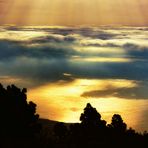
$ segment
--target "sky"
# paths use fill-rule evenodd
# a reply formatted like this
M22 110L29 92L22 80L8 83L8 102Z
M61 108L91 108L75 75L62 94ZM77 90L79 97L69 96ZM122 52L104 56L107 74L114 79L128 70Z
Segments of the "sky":
M148 86L148 26L148 0L56 0L0 0L0 81L5 87L10 84L14 84L21 88L28 87L28 98L37 104L37 110L41 118L45 118L53 120L68 122L78 122L80 114L87 103L90 102L101 114L103 119L110 123L113 114L118 113L121 115L128 125L140 131L148 130L148 108L148 96L147 92Z
M0 24L27 25L45 25L72 26L76 26L80 25L87 26L111 25L142 26L148 26L148 0L0 0Z
M112 115L116 113L120 114L128 125L140 131L148 130L147 121L148 123L148 95L147 91L148 87L148 34L148 27L105 27L55 27L47 27L43 26L39 27L15 26L0 26L0 82L6 87L7 85L14 84L21 88L26 87L28 88L28 99L31 100L37 104L37 111L42 118L67 122L79 122L79 117L87 103L90 102L101 114L103 119L110 123Z

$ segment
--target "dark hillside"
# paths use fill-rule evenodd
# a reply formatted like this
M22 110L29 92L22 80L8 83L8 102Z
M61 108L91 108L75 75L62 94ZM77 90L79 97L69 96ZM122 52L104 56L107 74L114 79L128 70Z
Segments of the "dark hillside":
M109 125L105 120L103 120L100 113L88 102L86 106L80 116L80 123L66 123L60 122L44 119L40 119L38 114L36 112L36 104L32 102L27 102L27 89L20 89L13 85L9 86L5 88L0 84L0 111L1 115L0 128L0 148L109 148L107 147L116 148L125 148L129 147L134 148L148 148L148 132L141 133L137 133L133 128L128 129L127 125L119 114L113 114L111 122Z

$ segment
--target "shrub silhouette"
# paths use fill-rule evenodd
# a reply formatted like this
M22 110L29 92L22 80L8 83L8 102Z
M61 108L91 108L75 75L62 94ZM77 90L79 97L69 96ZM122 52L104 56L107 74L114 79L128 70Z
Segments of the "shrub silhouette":
M114 129L115 131L120 132L125 132L126 131L126 127L127 127L126 123L124 123L122 117L118 114L114 114L112 118L112 121L110 125L109 123L109 127Z
M36 114L36 104L35 104L32 102L27 103L27 97L26 92L27 94L27 89L23 88L22 90L16 87L15 85L7 86L7 88L4 88L0 83L0 114L1 112L0 119L1 117L0 126L0 136L25 136L25 135L27 136L32 134L37 131L38 131L39 127L39 126L37 123L39 116L40 115Z
M80 119L81 123L85 125L95 125L99 124L101 120L101 116L97 111L96 109L92 107L90 103L88 103L84 109L84 113L81 114Z

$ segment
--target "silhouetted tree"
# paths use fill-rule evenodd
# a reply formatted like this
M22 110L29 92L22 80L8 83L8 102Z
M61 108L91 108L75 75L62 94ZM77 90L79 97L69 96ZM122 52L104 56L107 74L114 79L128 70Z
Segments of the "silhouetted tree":
M27 94L27 89L20 89L14 85L9 86L6 88L5 88L0 84L0 126L0 135L2 136L6 135L8 138L9 134L11 136L26 136L30 135L39 130L39 124L37 123L39 116L40 115L36 114L36 104L35 104L32 102L27 103L27 97L26 92Z
M72 148L92 148L90 147L97 148L106 148L110 147L117 148L124 148L128 147L137 148L145 148L148 144L148 135L146 131L143 135L135 132L132 128L128 129L122 118L119 114L114 114L112 118L111 124L108 124L108 126L106 126L106 122L105 120L101 120L101 116L94 107L93 108L89 102L84 109L84 112L81 114L80 119L81 123L73 124L70 127L70 131L66 133L68 133L67 137L68 137L65 141L65 142L61 147L61 143L59 141L59 145L56 146L59 147L67 148L65 147ZM58 125L57 123L56 128L57 134L63 136L64 130L63 125Z
M96 108L93 108L89 102L84 109L84 113L81 114L80 119L81 123L85 125L98 125L100 123L101 119L101 115L97 112Z
M112 118L112 121L110 125L108 126L119 132L125 132L126 131L126 127L127 127L126 123L124 123L122 117L118 114L114 114Z

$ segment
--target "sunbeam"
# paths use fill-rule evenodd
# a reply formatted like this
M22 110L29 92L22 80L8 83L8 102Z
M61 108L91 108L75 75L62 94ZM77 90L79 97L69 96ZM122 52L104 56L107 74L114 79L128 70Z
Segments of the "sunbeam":
M139 25L146 26L148 23L148 17L147 13L148 1L144 0L139 1L137 0L130 0L132 1L124 0L125 1L119 0L113 0L115 1L105 0L77 0L73 1L73 0L37 0L39 1L34 0L30 1L31 0L21 0L23 1L15 0L5 0L0 3L0 20L1 18L0 24L5 24L28 25L72 25L70 26L77 25L118 25L141 26Z

